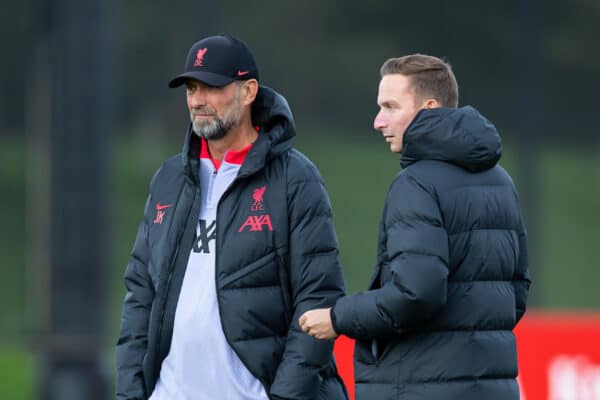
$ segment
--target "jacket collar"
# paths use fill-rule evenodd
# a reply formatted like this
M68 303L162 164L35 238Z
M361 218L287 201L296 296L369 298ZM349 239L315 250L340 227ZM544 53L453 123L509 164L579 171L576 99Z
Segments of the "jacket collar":
M473 172L482 171L493 167L500 159L502 152L501 139L495 127L473 107L468 106L460 108L442 108L421 110L415 117L407 129L403 139L403 149L401 157L401 166L405 167L419 160L435 160L448 162L462 167Z

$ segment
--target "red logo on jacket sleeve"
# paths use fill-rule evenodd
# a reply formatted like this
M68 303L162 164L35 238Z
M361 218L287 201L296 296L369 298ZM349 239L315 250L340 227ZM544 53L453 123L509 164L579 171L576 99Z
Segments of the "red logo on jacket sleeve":
M157 213L155 218L153 221L154 224L162 224L165 212L166 209L171 207L174 205L172 204L161 205L160 203L156 203L156 211Z

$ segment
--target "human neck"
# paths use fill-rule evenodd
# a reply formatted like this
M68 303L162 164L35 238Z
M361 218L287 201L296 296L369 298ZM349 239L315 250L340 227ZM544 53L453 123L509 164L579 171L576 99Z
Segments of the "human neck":
M258 136L257 132L252 125L248 122L232 129L222 139L214 140L207 140L209 150L211 157L215 160L222 160L226 152L230 150L233 151L238 151L243 149L255 141Z

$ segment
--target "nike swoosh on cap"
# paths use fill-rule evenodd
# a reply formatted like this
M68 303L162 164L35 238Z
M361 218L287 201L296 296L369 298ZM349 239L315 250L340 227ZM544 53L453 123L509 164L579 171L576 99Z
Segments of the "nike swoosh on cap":
M250 72L248 71L242 71L238 70L237 72L237 76L243 76L248 74Z

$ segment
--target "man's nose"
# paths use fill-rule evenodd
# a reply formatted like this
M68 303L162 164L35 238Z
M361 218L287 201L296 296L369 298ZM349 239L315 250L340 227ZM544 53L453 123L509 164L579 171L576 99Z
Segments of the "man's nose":
M189 96L189 102L191 107L193 108L197 108L206 105L206 94L204 90L200 89L197 89L187 96Z
M380 131L385 128L387 127L387 123L383 117L381 116L381 112L379 112L375 117L373 125L375 130L379 130Z

